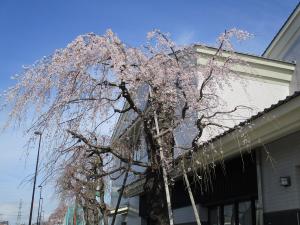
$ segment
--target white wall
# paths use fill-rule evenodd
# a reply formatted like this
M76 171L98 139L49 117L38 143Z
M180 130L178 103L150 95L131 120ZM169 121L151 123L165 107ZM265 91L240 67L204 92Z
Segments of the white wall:
M299 91L300 89L300 37L298 33L298 37L288 50L286 52L282 58L283 60L290 61L295 61L296 63L296 70L293 76L291 84L291 93L293 93L295 91Z
M285 99L289 94L289 84L272 80L260 78L241 76L241 80L231 80L231 88L229 87L214 93L220 96L225 105L220 105L218 111L228 111L239 105L250 107L251 109L242 110L233 117L229 116L224 116L224 119L218 121L218 123L231 127L245 120L276 103L280 100ZM188 121L175 131L175 136L177 145L186 147L190 147L192 141L197 131L194 121ZM205 129L203 133L202 139L203 143L219 133L225 132L218 128L214 130ZM176 154L180 154L181 150L177 149Z
M263 198L264 212L269 212L292 209L300 208L300 167L300 132L298 132L266 145L266 149L262 149L262 184ZM281 176L291 176L291 187L286 187L280 186L279 180ZM271 155L272 161L268 160ZM266 152L269 151L269 154Z
M231 82L232 90L228 89L221 92L221 96L223 96L224 101L226 101L229 107L232 108L237 105L244 105L249 106L254 109L253 113L256 113L273 104L280 100L284 99L289 93L289 88L288 84L270 80L266 80L261 78L247 77L241 77L245 81L240 82L239 80Z

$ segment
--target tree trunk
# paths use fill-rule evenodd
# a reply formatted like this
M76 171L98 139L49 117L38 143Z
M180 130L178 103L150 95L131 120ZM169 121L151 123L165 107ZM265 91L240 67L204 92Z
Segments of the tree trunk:
M159 152L159 148L157 144L153 138L154 135L150 133L152 125L155 123L144 123L146 138L148 145L148 156L152 166L147 169L146 174L146 182L144 186L145 195L143 197L146 202L142 203L146 205L145 210L146 210L145 214L147 222L147 225L170 225L169 219L168 208L166 197L165 188L165 184L163 176L163 172Z
M145 202L143 203L147 206L145 208L146 212L145 213L147 217L145 218L147 221L147 225L169 225L169 219L167 206L166 202L166 198L163 179L161 169L157 170L155 170L147 172L147 179L146 183L144 187L145 191L145 197L144 195Z
M94 221L94 225L99 225L100 221L99 219L100 219L99 217L99 213L98 209L94 209L93 212Z
M173 118L174 113L172 109L167 110L162 106L155 108L157 109L148 115L152 115L144 119L144 126L145 136L148 147L148 159L151 165L146 172L146 182L144 187L145 193L147 220L147 225L174 225L171 203L171 197L167 171L168 169L168 159L173 158L174 139L172 131L162 137L158 137L160 133L160 125L162 128L171 127L174 117ZM150 103L152 96L152 91L150 88Z
M172 225L174 224L173 219L173 214L171 204L171 199L168 181L167 172L167 167L163 150L161 138L158 138L159 150L160 159L161 163L163 179L165 191L166 198L167 204L168 214L169 220L169 224ZM157 116L156 112L154 112L154 116L155 124L157 135L160 135L160 133ZM168 150L171 151L171 148ZM172 148L174 147L172 146L171 146ZM167 142L169 142L168 140Z
M85 223L86 225L90 225L89 221L88 208L84 207L83 209L84 211L84 215Z
M109 225L108 217L108 213L105 211L103 214L103 224L105 225Z

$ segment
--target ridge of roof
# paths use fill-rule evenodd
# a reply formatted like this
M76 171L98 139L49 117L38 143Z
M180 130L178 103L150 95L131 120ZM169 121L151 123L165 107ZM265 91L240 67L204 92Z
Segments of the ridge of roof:
M246 56L253 57L266 60L274 62L290 64L295 65L297 64L293 61L290 61L278 59L274 59L266 57L262 55L258 55L250 53L242 52L238 51L234 51L234 53ZM199 46L212 49L218 49L215 47L210 45L202 44L194 44L195 47ZM222 50L225 51L227 50ZM300 6L300 3L299 4Z

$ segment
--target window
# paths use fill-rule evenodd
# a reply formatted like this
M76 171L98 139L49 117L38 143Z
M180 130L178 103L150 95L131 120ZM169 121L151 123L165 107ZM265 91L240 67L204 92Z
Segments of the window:
M229 205L225 205L224 208L224 225L235 225L235 208L233 204Z
M251 200L247 201L236 201L231 204L221 205L215 206L209 209L209 225L255 225L255 214L256 216L255 207L255 200Z
M220 207L216 207L212 208L209 212L210 222L211 225L218 225L222 224L219 222L221 221L220 216Z
M252 217L251 202L249 201L245 202L240 202L238 206L239 218L239 225L252 225Z

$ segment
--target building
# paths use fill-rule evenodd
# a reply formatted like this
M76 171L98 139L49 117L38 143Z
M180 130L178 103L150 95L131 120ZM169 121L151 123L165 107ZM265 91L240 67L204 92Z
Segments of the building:
M9 221L0 221L0 225L9 225Z
M294 10L290 15L284 24L275 36L262 55L262 56L267 58L274 59L297 62L300 61L300 8L299 3ZM297 63L296 72L291 83L290 94L300 89L300 63Z
M251 67L240 67L234 68L248 81L247 92L252 93L248 96L237 84L233 83L234 88L239 94L239 98L234 97L237 92L233 93L229 91L223 94L231 105L242 103L252 106L256 110L249 118L226 132L211 139L208 144L201 147L205 148L222 148L226 174L224 172L220 164L216 165L214 178L212 182L212 192L203 192L194 184L192 188L201 219L202 224L217 225L239 224L244 225L258 225L267 224L278 225L283 224L300 225L300 91L300 76L298 60L300 61L300 6L298 5L268 47L261 57L238 53ZM143 180L131 180L125 191L125 195L122 202L122 212L118 217L118 224L128 224L133 225L146 224L147 217L145 208L143 190ZM172 198L172 205L174 214L175 224L180 225L192 225L196 224L191 204L180 174L175 174L176 181ZM197 63L205 63L206 58L215 53L216 49L204 46L196 45L195 47L201 56ZM125 130L131 115L123 114L119 120L114 136L115 139ZM246 134L250 143L241 143L239 137ZM119 186L118 182L115 182L113 190L117 191Z

